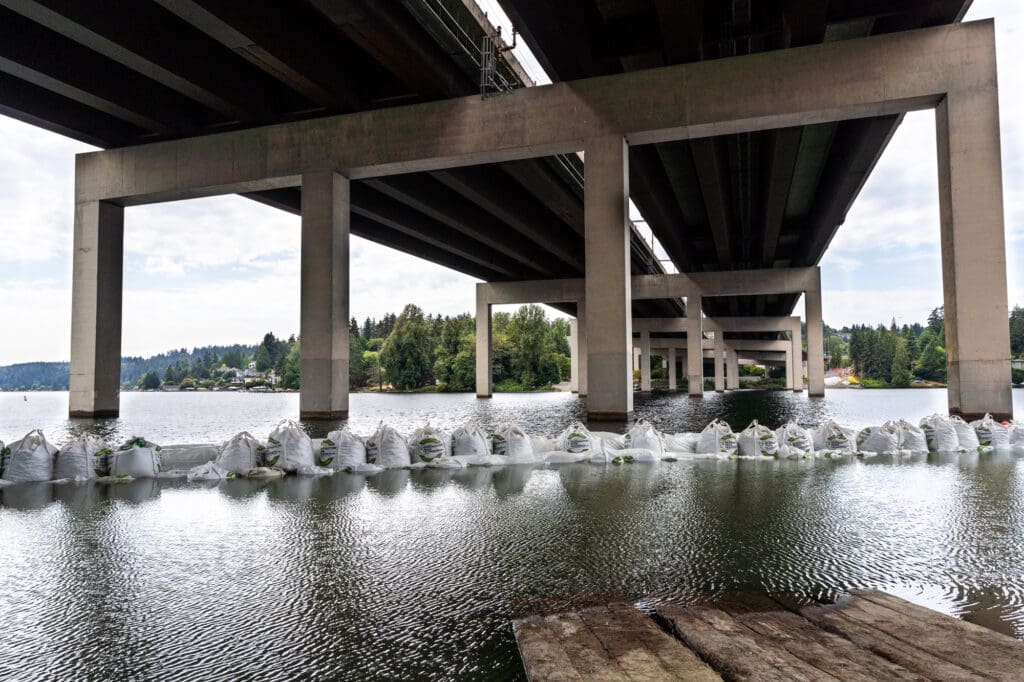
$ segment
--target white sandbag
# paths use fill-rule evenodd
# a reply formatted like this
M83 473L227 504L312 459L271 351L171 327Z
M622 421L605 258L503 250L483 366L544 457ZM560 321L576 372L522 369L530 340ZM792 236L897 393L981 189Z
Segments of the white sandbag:
M759 424L757 420L753 420L738 436L738 449L740 456L749 457L777 457L779 453L779 442L775 433L767 427Z
M599 438L602 445L602 450L621 450L627 447L627 442L624 434L617 434L612 432L596 431L591 431L591 434Z
M411 466L411 460L406 439L392 427L382 423L377 430L366 442L367 458L367 463L376 465L385 468L398 468Z
M814 447L812 433L792 421L776 430L776 438L779 445L779 458L799 459L813 456Z
M470 423L455 430L452 435L452 450L453 456L481 456L493 454L486 432Z
M428 463L451 457L451 437L440 429L431 426L429 422L424 426L418 429L409 437L408 442L410 454L410 460L413 464L418 463Z
M862 429L857 438L857 445L859 453L891 454L899 451L900 447L900 436L899 429L895 422L889 421L880 426L873 426Z
M979 448L981 444L973 427L964 420L959 415L952 415L949 420L957 434L960 449L965 449L969 451L975 451Z
M603 445L601 439L593 435L581 422L575 422L565 429L556 440L558 450L571 453L595 452L595 453L603 451Z
M644 419L640 419L628 430L624 437L625 445L625 449L635 449L653 452L659 460L665 449L664 437L650 422Z
M275 467L287 472L294 472L301 468L315 465L315 457L312 441L306 432L294 421L285 419L281 421L270 434L268 438L265 460L265 464L270 467Z
M22 439L13 443L4 449L3 462L3 469L0 473L0 478L16 483L50 481L53 477L54 460L58 449L47 441L41 430L36 429L30 432Z
M194 467L188 471L186 478L188 482L199 481L219 481L234 477L235 473L219 465L215 462L209 462L204 464Z
M319 466L340 470L367 463L366 445L363 439L357 435L352 433L347 425L340 430L330 432L321 444L320 455L318 459Z
M580 453L589 455L587 461L592 464L603 464L618 465L643 462L646 463L654 463L660 461L661 457L650 450L639 448L624 448L615 450L606 450L603 452L598 452Z
M905 420L902 419L896 422L899 433L899 448L912 453L929 451L928 445L925 433L922 429Z
M1009 428L996 420L990 414L986 414L982 419L974 421L971 424L978 438L980 445L993 447L994 449L1005 450L1010 448L1010 433Z
M242 476L252 479L263 479L278 478L284 476L284 473L281 469L273 467L257 467L242 473Z
M839 425L834 420L830 420L812 432L815 451L825 451L843 454L853 454L857 453L856 433L851 429Z
M586 461L595 455L599 455L603 453L594 452L587 450L579 452L570 452L562 450L556 450L544 453L543 459L546 464L568 464Z
M556 444L553 439L545 436L531 436L531 447L533 452L538 454L547 452L551 452L555 450Z
M161 470L161 462L160 447L139 437L135 437L121 446L109 456L110 468L110 477L115 478L129 477L134 479L145 478L156 478Z
M108 475L109 471L109 458L110 450L102 438L93 434L83 434L63 447L57 455L54 467L53 478L77 480L90 479Z
M700 434L685 432L683 433L678 433L666 436L666 447L667 451L680 453L695 454L700 440Z
M937 413L921 419L920 426L926 438L926 442L929 452L957 452L960 448L958 433L951 421L944 416Z
M266 448L248 432L241 432L222 444L214 463L221 469L238 474L260 467L264 464L266 456Z
M699 454L734 455L738 448L738 441L729 424L724 421L716 419L710 423L701 431L695 452Z
M516 458L523 458L533 454L533 449L531 439L519 425L514 423L506 423L499 425L495 433L491 434L492 454L510 456Z
M298 468L295 473L302 476L324 476L336 474L337 469L313 465Z

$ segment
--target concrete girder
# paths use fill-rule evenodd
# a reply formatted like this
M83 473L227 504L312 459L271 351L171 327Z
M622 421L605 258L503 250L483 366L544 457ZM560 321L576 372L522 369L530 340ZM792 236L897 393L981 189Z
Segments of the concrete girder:
M126 204L236 192L296 185L296 177L308 169L333 168L354 179L576 152L583 140L616 133L632 144L644 144L781 128L933 108L950 92L969 91L981 81L994 79L994 41L992 21L981 21L622 74L518 90L498 98L467 97L309 120L78 155L76 194L77 200L114 200Z
M521 241L501 225L496 225L494 217L457 193L428 176L409 175L405 176L394 176L384 179L371 179L364 182L376 190L422 213L433 220L446 225L470 239L478 242L507 258L519 262L523 268L550 276L558 273L565 267L558 259L543 251L531 253L523 249Z
M189 50L181 50L176 41L151 40L148 28L159 24L162 34L192 35L200 33L169 12L148 3L120 3L116 13L96 11L89 3L70 1L58 3L29 0L0 0L0 4L95 52L100 54L220 114L229 120L256 121L272 118L266 102L283 102L286 110L298 106L301 98L268 77L258 90L245 85L256 68L246 63L220 59L222 47L209 40L189 40Z

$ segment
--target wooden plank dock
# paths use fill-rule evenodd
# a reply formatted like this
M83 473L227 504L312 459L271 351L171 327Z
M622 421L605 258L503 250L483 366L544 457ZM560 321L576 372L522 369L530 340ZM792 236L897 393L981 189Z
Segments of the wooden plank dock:
M624 602L548 616L536 616L514 621L514 631L527 675L531 682L642 680L969 680L1024 680L1024 642L880 592L867 590L851 592L833 603L806 605L789 598L760 595L733 595L687 607L661 606L651 616Z

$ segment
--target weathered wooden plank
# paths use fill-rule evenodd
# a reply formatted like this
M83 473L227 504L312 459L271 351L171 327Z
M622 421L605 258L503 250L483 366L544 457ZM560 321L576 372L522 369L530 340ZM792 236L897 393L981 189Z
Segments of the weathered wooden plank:
M733 616L735 620L762 636L771 639L795 656L816 667L844 679L888 679L921 680L925 678L865 649L860 648L845 638L826 631L799 615L787 605L763 593L740 593L724 594L716 600L717 606Z
M665 632L650 618L631 606L624 604L613 604L609 608L615 617L619 618L624 624L634 626L640 639L659 660L664 670L674 679L702 682L721 682L721 676L705 663L691 650L679 641Z
M817 680L837 678L803 661L737 622L722 610L700 607L683 608L675 607L658 608L658 613L670 623L677 636L725 677L732 680L778 679L791 680Z
M998 646L1000 635L994 632L978 633L971 630L956 627L948 622L951 618L933 611L924 616L895 610L860 597L853 597L835 608L847 616L877 630L971 671L996 679L1021 679L1021 662L1018 650L1014 647Z
M657 681L675 678L665 667L659 657L649 649L644 641L638 634L639 629L656 626L637 612L638 619L630 618L622 619L622 614L616 615L608 608L595 608L581 611L580 616L583 621L600 641L607 651L611 659L615 661L624 672L624 679Z
M545 624L560 643L563 649L573 662L577 672L587 680L612 682L624 679L624 672L615 661L610 658L606 649L580 617L577 613L566 613L544 618Z
M794 656L823 671L844 680L872 682L882 679L922 681L926 678L871 652L858 647L847 639L825 631L798 615L788 611L779 611L769 612L753 612L737 615L736 620Z
M538 617L513 622L513 628L528 678L533 682L541 681L560 682L583 682L585 678L577 671L572 661L561 646L557 637L553 636L546 624Z
M929 679L965 682L976 682L986 678L973 672L887 634L848 617L844 612L831 605L823 607L811 607L802 609L801 614L810 621L830 631L846 638L855 644Z
M994 656L1024 665L1024 642L976 624L965 621L913 603L877 590L852 590L851 594L860 599L897 612L913 619L920 628L931 628L962 641L966 641Z

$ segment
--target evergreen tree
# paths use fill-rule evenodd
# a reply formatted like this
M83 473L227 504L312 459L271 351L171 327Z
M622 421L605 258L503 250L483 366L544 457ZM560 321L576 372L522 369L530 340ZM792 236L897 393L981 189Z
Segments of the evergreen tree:
M934 381L946 381L946 352L941 346L937 337L933 335L921 352L914 370L915 375L923 379Z
M905 343L902 339L898 339L896 343L890 375L891 375L890 386L901 388L910 386L911 374L908 365L907 354L905 348Z
M1014 355L1020 355L1024 354L1024 308L1019 306L1015 306L1010 314L1010 335L1011 353Z
M405 390L422 387L430 381L433 367L430 334L422 310L417 306L410 304L405 306L401 315L394 321L392 330L383 345L380 356L380 361L386 377L395 388Z
M270 369L273 365L269 352L265 344L261 344L257 349L254 355L254 360L256 364L256 369L261 372L264 372Z
M295 341L291 346L288 354L285 359L281 376L281 387L287 389L296 389L300 388L301 363L301 353L300 342Z

